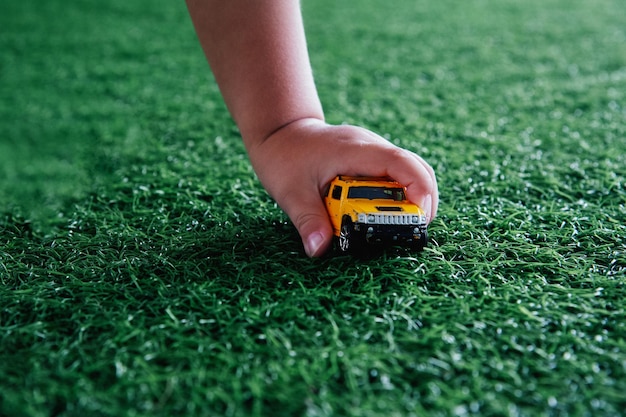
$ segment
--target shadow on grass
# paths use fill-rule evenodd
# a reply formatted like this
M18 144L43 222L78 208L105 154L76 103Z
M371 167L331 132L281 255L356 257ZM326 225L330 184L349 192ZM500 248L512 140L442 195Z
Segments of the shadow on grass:
M334 308L336 301L350 294L382 292L397 285L395 261L416 255L403 248L374 248L354 256L331 251L321 258L311 259L306 256L296 229L279 209L266 209L260 215L246 207L229 207L218 212L212 210L214 202L209 201L187 209L171 203L171 196L156 195L140 206L135 195L130 193L126 198L111 199L94 196L92 203L78 207L73 219L54 236L38 236L22 218L6 216L0 226L4 247L0 254L0 269L3 273L2 282L7 288L55 292L50 296L72 299L86 291L103 300L122 296L141 304L146 300L166 298L189 291L210 292L216 301L233 302L234 294L265 294L276 292L278 300L288 297L289 291L310 291L316 293L316 306L329 296L323 311Z

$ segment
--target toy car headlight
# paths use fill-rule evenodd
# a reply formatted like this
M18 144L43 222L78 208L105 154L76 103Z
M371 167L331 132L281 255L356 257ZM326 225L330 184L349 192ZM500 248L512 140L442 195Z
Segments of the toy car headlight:
M412 216L412 223L415 224L423 224L427 223L427 220L425 215L416 215Z
M374 223L376 219L375 216L376 215L371 214L367 216L367 221L370 223Z
M358 222L361 223L366 223L366 215L364 213L360 213L359 215L358 213Z

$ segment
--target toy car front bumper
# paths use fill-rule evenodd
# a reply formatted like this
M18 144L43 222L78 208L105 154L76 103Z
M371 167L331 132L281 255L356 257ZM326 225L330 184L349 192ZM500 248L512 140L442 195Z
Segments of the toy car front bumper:
M354 223L354 233L365 241L370 244L382 244L387 243L410 244L419 242L423 234L426 233L426 226L404 225L390 225L372 224Z

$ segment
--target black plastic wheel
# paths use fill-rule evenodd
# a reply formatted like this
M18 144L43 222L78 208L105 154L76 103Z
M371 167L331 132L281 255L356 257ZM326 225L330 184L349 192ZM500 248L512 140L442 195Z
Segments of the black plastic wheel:
M349 252L353 249L354 243L353 232L352 234L353 228L352 221L346 218L342 222L340 233L338 240L339 247L340 251L345 253Z

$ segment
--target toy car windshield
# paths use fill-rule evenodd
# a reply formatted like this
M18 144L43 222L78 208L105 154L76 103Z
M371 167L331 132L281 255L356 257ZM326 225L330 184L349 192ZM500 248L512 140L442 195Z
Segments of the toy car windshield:
M348 191L348 198L359 199L366 199L370 200L379 199L385 199L397 201L405 201L405 196L402 188L388 188L384 187L362 186L360 187L350 187Z

